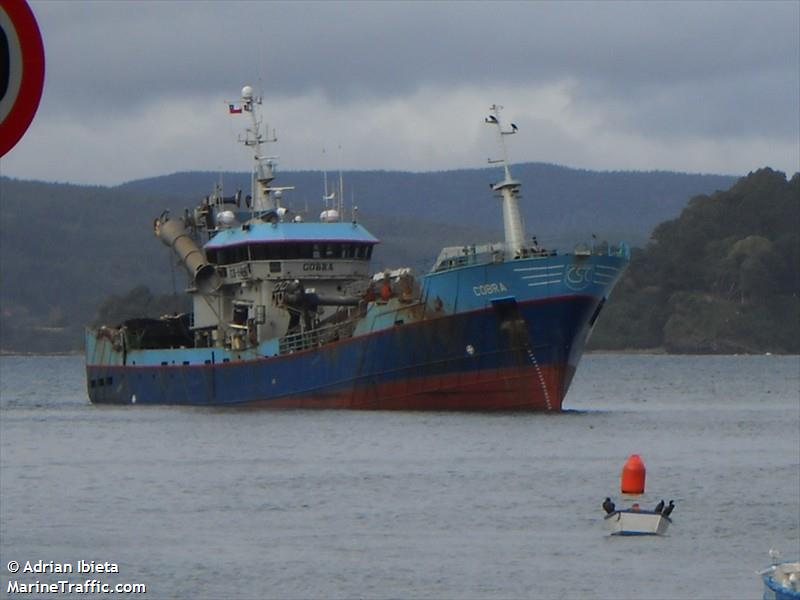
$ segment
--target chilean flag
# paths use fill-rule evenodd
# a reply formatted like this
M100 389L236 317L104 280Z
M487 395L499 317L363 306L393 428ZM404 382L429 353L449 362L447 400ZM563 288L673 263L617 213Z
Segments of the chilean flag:
M229 114L241 114L242 112L242 108L240 105L236 104L229 104Z

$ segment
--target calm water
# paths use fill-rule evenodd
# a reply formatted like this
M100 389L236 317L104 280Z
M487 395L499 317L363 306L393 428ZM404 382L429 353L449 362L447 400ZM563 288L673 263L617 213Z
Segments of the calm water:
M9 578L22 582L97 579L110 583L145 583L151 598L760 598L760 581L754 572L767 564L770 547L781 548L786 558L800 556L800 357L695 357L592 355L585 358L565 406L574 411L558 415L514 415L269 411L91 406L86 399L80 357L1 357L0 365L0 597L6 594ZM607 494L617 499L620 467L630 453L640 453L648 467L646 505L663 497L678 502L667 538L611 538L606 535L599 504ZM8 560L77 563L78 559L117 562L119 575L8 575Z

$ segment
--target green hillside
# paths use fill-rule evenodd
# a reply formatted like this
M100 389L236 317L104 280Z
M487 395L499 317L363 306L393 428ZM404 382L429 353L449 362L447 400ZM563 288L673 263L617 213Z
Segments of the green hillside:
M728 188L737 180L733 176L663 172L598 172L540 163L521 163L512 166L514 178L522 183L521 213L529 233L550 247L589 238L592 233L615 240L622 239L633 245L645 244L657 223L676 217L691 196ZM364 217L377 216L451 225L503 228L498 203L493 197L488 185L503 178L500 168L488 168L419 173L388 171L349 171L344 174L346 204L355 203ZM209 193L214 182L221 179L229 194L236 189L250 190L250 173L216 173L188 172L135 181L117 187L119 191L146 197L169 198L182 206L193 205L198 198ZM278 172L279 185L291 184L297 188L285 197L292 209L318 213L323 190L324 173L316 171Z
M125 306L155 311L167 301L161 295L181 294L185 281L170 252L152 234L152 220L166 208L178 215L210 191L221 175L209 173L181 173L107 188L0 179L0 351L51 352L81 349L85 325L96 320L101 309L107 314L117 314L107 302L113 295ZM523 182L522 209L529 232L549 247L564 250L596 233L601 240L644 242L655 224L677 215L690 196L730 186L734 177L657 172L643 173L600 173L539 164L515 165L515 176ZM374 256L374 268L412 266L422 273L429 267L442 246L499 240L503 235L499 204L492 196L488 186L499 177L495 168L429 173L365 172L345 173L345 182L359 206L359 219L382 241ZM296 210L317 213L322 193L322 174L318 172L279 173L278 183L297 185L289 201ZM248 186L249 175L230 173L222 175L228 193Z
M693 197L678 218L663 223L654 229L651 242L642 250L634 250L629 268L616 288L591 340L591 347L610 349L661 348L673 353L800 353L800 173L787 182L785 174L764 168L741 179L727 191Z

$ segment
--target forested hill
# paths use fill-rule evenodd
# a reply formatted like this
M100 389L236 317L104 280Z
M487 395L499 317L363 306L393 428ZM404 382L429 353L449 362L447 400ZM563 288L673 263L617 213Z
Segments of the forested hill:
M528 232L549 245L588 238L592 233L615 239L624 239L635 246L645 244L655 224L677 216L690 196L729 188L737 178L733 176L663 172L598 172L540 163L512 164L513 177L522 183L521 209ZM489 185L503 178L500 168L484 168L418 173L391 171L349 171L344 174L345 198L348 208L354 200L363 215L419 219L420 221L502 229L502 220L498 215L499 202L493 202ZM212 183L221 179L228 195L237 189L250 190L250 173L229 173L189 172L136 181L121 185L117 189L144 197L167 197L183 205L194 205L197 199L211 192ZM311 209L318 212L323 194L324 174L317 171L299 171L286 173L278 172L276 185L293 185L297 189L287 194L287 202L296 210ZM329 185L335 185L335 174L328 174Z
M752 173L725 191L693 197L678 218L659 224L646 248L634 251L629 268L618 285L598 323L592 342L594 348L659 348L678 353L800 353L800 174L796 174L788 181L783 173L766 168Z
M184 287L185 280L169 250L152 235L152 220L168 207L177 215L211 192L215 182L222 177L226 194L249 189L249 174L186 173L133 182L112 188L23 181L0 177L0 351L47 352L81 349L84 326L98 318L98 309L111 295L124 296L138 287L132 297L137 303L147 296L139 286L149 286L149 293L160 294ZM644 244L655 224L678 215L689 197L729 187L735 181L734 177L660 172L591 172L539 164L513 165L513 176L523 182L521 206L529 234L536 234L541 243L564 250L596 233L599 239ZM488 187L500 178L498 169L488 168L434 173L346 172L344 178L348 207L352 197L359 206L359 220L382 240L374 258L376 268L411 265L419 272L429 267L442 246L498 240L502 237L502 218L499 205ZM319 212L324 181L322 172L278 173L277 185L294 185L296 189L285 195L290 205L313 216Z

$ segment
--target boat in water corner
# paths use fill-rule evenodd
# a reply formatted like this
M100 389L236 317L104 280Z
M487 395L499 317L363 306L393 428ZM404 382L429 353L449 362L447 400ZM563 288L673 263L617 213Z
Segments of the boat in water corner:
M259 111L262 102L247 85L232 111L251 117L243 143L255 152L251 195L224 197L219 186L194 209L177 218L165 212L154 221L155 236L170 247L187 272L193 312L88 328L85 341L87 388L91 403L102 403L417 410L560 411L590 333L612 289L629 261L625 244L598 252L586 244L567 254L546 250L525 236L518 204L520 182L511 177L503 137L517 132L516 126L505 128L497 105L485 121L497 131L503 157L503 179L491 187L502 203L504 242L444 248L428 273L418 279L408 267L371 274L370 261L377 239L354 218L345 221L341 199L328 195L318 222L309 222L282 205L283 193L294 188L274 186L274 161L261 147L274 140L263 134Z
M758 572L762 579L763 587L763 600L800 600L800 561L780 562L780 552L772 548L769 553L771 558L771 566Z

